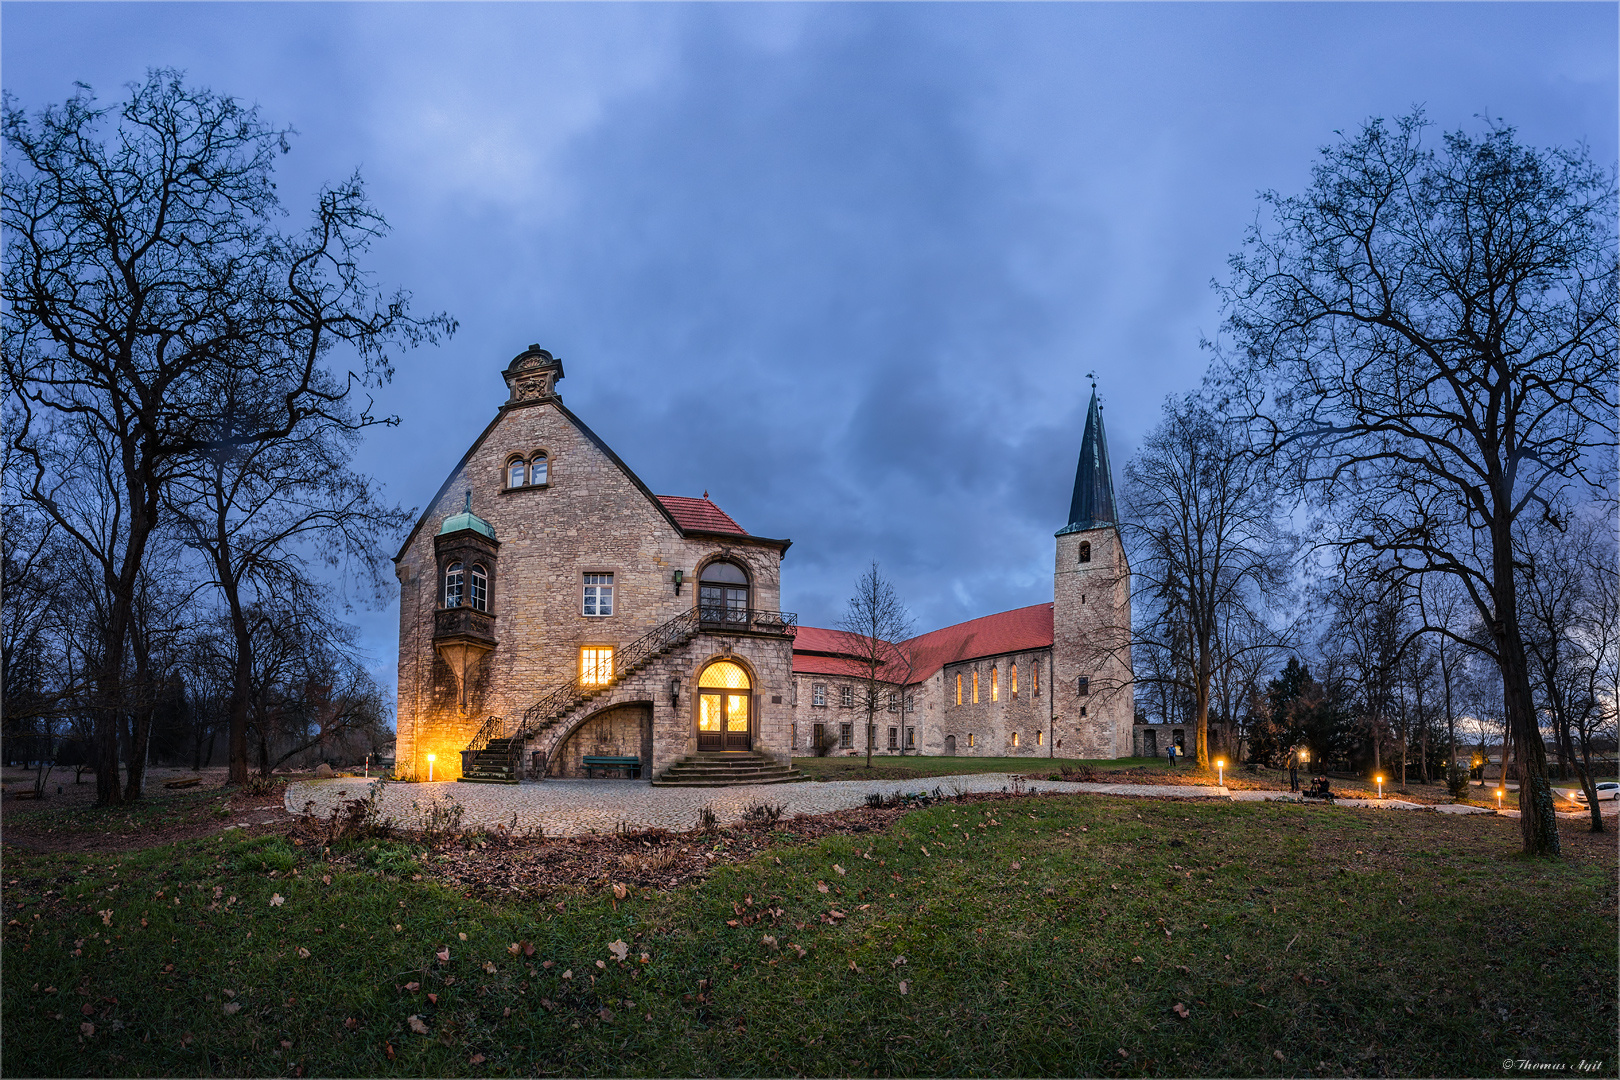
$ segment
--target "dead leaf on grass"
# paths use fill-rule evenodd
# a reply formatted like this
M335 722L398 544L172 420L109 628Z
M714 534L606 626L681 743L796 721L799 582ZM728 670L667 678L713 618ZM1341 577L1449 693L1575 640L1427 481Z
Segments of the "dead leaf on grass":
M450 952L447 946L441 946L436 953L437 959L442 963L448 963L450 956Z
M270 906L278 907L283 905L286 899L276 892L269 900Z
M233 1015L241 1010L242 1004L234 1001L224 1004L222 1007L223 1012L228 1015Z
M497 971L496 965L490 961L485 961L482 966L483 970L490 974L495 974Z
M429 1034L429 1030L428 1026L419 1015L412 1014L408 1019L408 1024L412 1032L421 1035L425 1035Z
M609 951L621 962L625 961L630 947L622 940L616 940L607 946Z
M903 996L908 994L909 990L909 984L907 980L901 980L899 984L899 993Z
M300 959L306 959L311 955L309 949L299 946L296 951L297 954Z
M344 1027L350 1030L354 1030L358 1028L358 1022L354 1017L349 1017L344 1020Z
M1283 1053L1279 1050L1273 1050L1273 1056L1280 1062L1285 1061Z
M519 954L521 950L520 944L513 942L507 948L508 953L515 956Z
M816 887L819 892L824 894L829 892L829 888L824 881L818 881Z
M847 875L847 871L840 865L834 864L833 868L841 877Z
M1181 1002L1177 1002L1173 1007L1173 1011L1180 1017L1184 1019L1188 1018L1190 1012L1186 1006Z
M415 981L405 983L403 988L408 992L414 992L418 990L420 986L420 982Z
M474 1065L482 1064L486 1059L484 1054L476 1053L469 1058L469 1064Z
M93 1037L96 1029L94 1023L84 1022L79 1025L82 1036L86 1037Z

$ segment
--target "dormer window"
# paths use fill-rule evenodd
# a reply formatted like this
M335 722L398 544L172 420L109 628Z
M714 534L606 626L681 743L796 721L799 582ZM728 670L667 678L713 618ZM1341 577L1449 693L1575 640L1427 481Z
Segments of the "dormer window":
M464 583L464 568L461 562L453 562L447 568L445 578L444 605L447 609L461 606Z
M488 580L486 568L480 564L474 564L471 571L471 587L470 591L471 605L476 611L488 611Z
M1078 547L1078 561L1081 563L1089 563L1091 560L1091 545L1089 541L1082 541Z

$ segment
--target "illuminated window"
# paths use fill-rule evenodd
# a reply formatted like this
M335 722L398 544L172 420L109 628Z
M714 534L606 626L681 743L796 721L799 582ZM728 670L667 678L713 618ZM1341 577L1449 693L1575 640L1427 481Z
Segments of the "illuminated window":
M1039 668L1038 664L1031 665L1031 690L1032 696L1039 696L1040 691Z
M529 467L529 484L534 485L545 485L549 483L548 459L546 453L542 452L535 455Z
M826 688L825 684L813 684L812 689L812 707L826 707Z
M1079 551L1078 561L1081 563L1089 563L1091 560L1091 546L1089 541L1082 541L1079 545L1078 551Z
M957 674L955 681L955 702L959 707L963 702L963 680L961 674Z
M481 564L476 564L472 567L470 585L471 605L476 611L488 611L487 584L487 572Z
M1011 745L1015 748L1019 746L1019 733L1015 731L1011 733Z
M583 614L587 616L611 616L613 612L613 575L609 573L585 573L584 578L584 591Z
M1089 696L1089 677L1082 676L1078 678L1077 688L1079 696Z
M1043 739L1044 733L1038 730L1036 733L1036 740L1037 746L1043 745Z
M1016 663L1010 664L1010 671L1009 675L1010 681L1010 689L1015 699L1019 691L1018 678L1018 671Z
M445 582L444 605L448 608L460 607L464 585L464 567L460 562L450 563L446 571Z
M996 667L992 666L990 673L990 694L992 702L999 700L999 687L998 672Z
M580 682L585 685L606 685L612 681L613 673L613 660L614 650L610 647L584 647L580 653Z
M979 679L977 670L972 671L972 702L975 704L979 703Z
M849 686L843 686L840 691L840 697L841 707L850 708L854 706L854 688Z
M975 734L970 732L968 735L968 746L971 747L975 746Z

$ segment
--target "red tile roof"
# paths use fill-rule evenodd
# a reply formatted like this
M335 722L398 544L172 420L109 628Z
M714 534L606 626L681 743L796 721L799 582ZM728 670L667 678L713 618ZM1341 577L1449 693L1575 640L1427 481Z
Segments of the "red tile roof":
M656 496L683 530L749 535L732 518L706 497L700 498L673 496Z
M984 657L1050 647L1053 643L1053 604L1047 603L982 617L915 637L906 643L913 660L908 682L914 684L926 680L947 664ZM846 657L854 650L842 642L844 635L838 631L801 625L794 643L793 670L797 673L864 678L864 670L857 661ZM890 682L905 676L900 672L889 672Z

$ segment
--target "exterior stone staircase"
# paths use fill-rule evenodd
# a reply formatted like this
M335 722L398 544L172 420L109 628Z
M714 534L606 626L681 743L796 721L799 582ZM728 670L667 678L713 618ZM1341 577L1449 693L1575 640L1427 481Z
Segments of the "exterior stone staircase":
M660 776L652 781L653 786L711 787L738 785L763 785L807 781L810 777L793 766L780 764L773 759L751 751L726 751L694 754L674 763Z
M519 782L518 769L522 746L521 740L504 738L491 738L483 747L472 754L462 776L458 778L460 782L514 784Z

